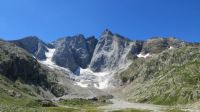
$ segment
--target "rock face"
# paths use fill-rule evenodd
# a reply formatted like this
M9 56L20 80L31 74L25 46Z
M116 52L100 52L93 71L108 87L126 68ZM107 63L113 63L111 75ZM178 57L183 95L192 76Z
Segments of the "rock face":
M28 36L30 37L26 37L22 39L18 40L10 41L10 42L14 43L20 47L24 49L35 56L36 58L42 60L42 59L46 59L45 52L46 52L48 51L46 47L47 45L37 37L35 36Z
M53 57L53 61L58 65L63 67L68 68L74 72L75 72L77 68L81 67L82 68L86 68L90 62L91 58L93 54L93 52L97 42L97 40L93 37L86 39L85 39L83 35L77 35L75 36L62 38L54 42L53 43L54 47L55 45L56 50Z
M171 47L171 48L175 48L180 47L184 45L184 42L175 38L167 38L156 37L149 39L146 41L145 40L143 46L142 51L144 54L149 53L154 53L152 54L156 53L160 53L165 50Z
M116 34L112 34L107 28L102 34L99 41L98 42L94 51L92 59L90 63L90 69L94 71L99 72L105 70L111 70L115 69L119 67L118 65L122 66L122 65L126 63L126 57L131 50L132 44L133 43L129 40L121 36Z

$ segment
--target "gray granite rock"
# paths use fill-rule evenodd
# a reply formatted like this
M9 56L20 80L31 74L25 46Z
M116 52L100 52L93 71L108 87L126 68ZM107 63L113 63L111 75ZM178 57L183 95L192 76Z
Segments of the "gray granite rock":
M75 72L79 67L86 68L90 62L93 52L97 42L95 41L97 41L94 37L86 39L85 38L84 36L80 34L81 35L77 35L70 37L66 37L56 40L58 41L53 42L54 47L55 45L56 50L53 57L53 60L57 65L68 68L74 72Z
M120 64L122 66L125 62L126 64L126 57L131 50L132 43L133 42L128 39L116 34L112 34L112 32L107 29L102 33L102 34L99 41L98 42L95 49L92 59L90 63L90 68L94 71L99 72L104 70L108 70L110 71L114 69L119 67Z

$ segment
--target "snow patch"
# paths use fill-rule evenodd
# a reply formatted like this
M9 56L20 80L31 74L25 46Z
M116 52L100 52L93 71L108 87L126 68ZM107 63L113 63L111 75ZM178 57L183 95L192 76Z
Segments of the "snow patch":
M174 47L172 46L170 46L169 49L174 49Z
M140 54L137 55L137 57L142 58L146 58L150 56L150 54L149 53L145 54L140 53Z

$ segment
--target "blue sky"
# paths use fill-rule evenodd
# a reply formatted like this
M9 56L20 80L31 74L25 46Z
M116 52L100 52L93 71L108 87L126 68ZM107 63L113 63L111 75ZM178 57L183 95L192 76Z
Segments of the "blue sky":
M188 41L196 42L200 42L200 0L0 0L0 37L7 40L18 39L27 36L31 35L35 35L39 37L44 41L49 42L56 39L60 37L68 36L82 33L86 36L94 35L98 38L105 28L109 28L112 32L117 33L134 40L138 39L143 40L149 38L153 36L165 36L163 37L173 36Z

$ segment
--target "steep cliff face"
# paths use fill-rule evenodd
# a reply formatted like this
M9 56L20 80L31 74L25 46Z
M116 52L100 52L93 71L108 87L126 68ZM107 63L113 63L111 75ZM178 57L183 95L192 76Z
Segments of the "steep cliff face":
M40 84L41 80L45 79L45 77L44 75L39 75L39 70L38 72L39 65L37 62L37 60L32 59L32 56L26 53L24 50L17 47L9 43L0 41L0 50L1 54L0 63L0 73L5 75L12 80L17 80L18 78L23 81L26 82L37 84ZM44 78L42 78L43 76Z
M14 43L20 47L24 49L35 56L37 58L41 60L46 59L45 52L48 51L46 47L47 46L49 45L46 44L41 40L37 37L35 36L28 36L30 37L26 37L22 39L11 41L10 42Z
M58 65L63 67L68 68L74 72L77 68L81 67L82 68L86 68L90 62L91 58L93 54L94 49L96 45L97 40L93 37L91 38L85 39L83 35L75 35L77 36L62 38L54 42L53 43L54 47L55 45L56 50L53 57L53 61Z
M104 71L110 71L115 69L120 68L119 63L122 67L123 64L127 63L127 59L126 57L131 50L132 46L132 41L129 40L121 36L116 34L112 34L107 28L102 34L99 41L98 42L94 51L92 59L90 63L90 69L96 72Z
M96 45L98 41L94 36L90 36L92 37L88 37L86 40L87 44L87 48L90 55L90 62L93 55Z

